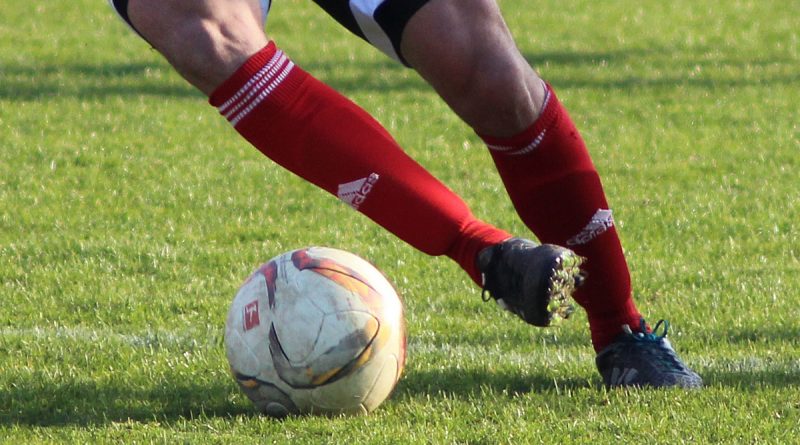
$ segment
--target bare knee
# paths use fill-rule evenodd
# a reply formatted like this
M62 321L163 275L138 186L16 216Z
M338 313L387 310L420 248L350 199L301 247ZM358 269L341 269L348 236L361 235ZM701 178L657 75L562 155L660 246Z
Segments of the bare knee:
M238 68L245 60L264 46L267 40L262 28L258 1L236 0L217 2L210 0L187 1L183 0L129 0L128 13L133 24L146 40L167 59L180 74L204 93L209 94Z
M403 34L402 49L404 57L437 91L456 113L479 133L495 136L510 136L519 132L535 120L543 101L544 93L541 81L519 52L494 0L432 0L412 17Z
M544 90L540 80L527 64L521 63L513 54L493 52L488 54L473 53L473 57L468 58L469 67L460 74L452 73L447 77L459 79L448 86L442 88L447 91L448 103L480 134L498 137L509 137L517 134L529 126L537 117L543 101Z

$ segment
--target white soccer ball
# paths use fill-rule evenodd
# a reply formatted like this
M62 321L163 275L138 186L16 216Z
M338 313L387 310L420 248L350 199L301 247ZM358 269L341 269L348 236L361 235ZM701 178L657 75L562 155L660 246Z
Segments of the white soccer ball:
M291 414L365 414L377 408L391 393L402 373L406 355L406 339L402 304L394 288L379 270L365 260L351 253L331 248L311 247L285 253L274 258L257 269L238 290L228 313L225 332L225 347L232 374L244 392L260 410L270 416L281 417Z

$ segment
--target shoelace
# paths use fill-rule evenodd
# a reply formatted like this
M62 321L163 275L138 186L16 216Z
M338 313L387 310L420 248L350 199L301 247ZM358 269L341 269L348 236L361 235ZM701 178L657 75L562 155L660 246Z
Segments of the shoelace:
M624 332L630 335L635 339L639 341L650 342L659 342L667 336L669 325L668 320L660 319L652 329L648 332L645 320L642 318L640 321L640 332L633 332L628 324L624 324L622 328ZM657 333L660 327L663 327L663 333L659 334Z
M633 332L628 324L623 325L623 331L631 336L634 341L642 346L651 343L654 347L644 349L648 354L654 357L658 367L664 370L675 371L682 373L686 372L683 365L678 358L672 349L668 347L662 347L662 340L667 336L669 325L669 321L662 319L657 322L650 332L647 332L647 327L644 319L640 319L641 332Z

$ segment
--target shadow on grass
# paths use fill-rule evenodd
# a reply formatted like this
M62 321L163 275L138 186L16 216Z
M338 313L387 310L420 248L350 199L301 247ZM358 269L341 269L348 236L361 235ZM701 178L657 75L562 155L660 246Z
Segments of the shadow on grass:
M800 322L793 326L778 325L766 326L744 327L735 327L722 331L717 331L712 338L724 339L725 343L742 344L757 343L761 344L778 343L795 343L800 341Z
M556 376L545 373L488 373L459 369L450 370L416 371L402 379L395 394L405 397L413 398L430 394L439 394L455 398L466 399L485 396L487 392L492 394L513 397L530 393L555 393L589 389L604 390L599 374L593 375L592 379L579 378L568 375ZM777 367L762 369L704 369L701 373L705 387L710 388L722 386L745 391L754 391L770 388L778 389L800 387L800 363L793 368Z
M786 86L792 86L800 82L800 74L796 75L778 75L768 76L758 79L748 79L744 78L730 79L706 78L692 78L688 76L662 76L655 78L630 77L615 79L591 79L572 77L559 77L551 79L558 89L574 88L582 88L615 90L648 89L656 87L669 87L684 86L706 90L729 89L739 87L768 85L773 86L781 85Z
M45 426L74 425L92 425L131 421L147 422L160 421L168 422L199 417L231 417L241 415L259 415L249 404L232 403L231 394L237 390L226 384L209 386L184 382L173 382L168 387L156 388L133 388L122 382L102 386L91 382L68 381L60 385L44 388L38 386L31 388L12 386L0 389L0 425L11 425L15 424Z
M396 391L397 394L412 397L431 394L442 394L458 398L471 398L488 392L494 394L501 394L513 397L529 393L568 391L595 387L600 388L599 375L596 380L588 380L567 375L555 377L547 373L521 373L512 371L504 372L500 371L488 372L453 368L418 371L414 371L405 376L400 382Z
M189 382L174 382L159 388L134 388L120 382L101 386L92 382L66 381L59 385L45 388L13 385L0 390L0 425L62 426L67 425L88 426L130 421L146 423L151 422L170 422L201 417L261 416L244 398L238 403L233 400L240 396L237 389L226 383L196 384ZM583 379L554 377L544 374L528 374L495 372L487 373L457 369L414 372L404 377L395 392L396 396L413 398L429 394L439 396L464 398L479 397L484 393L501 394L512 397L531 392L559 391L591 387L597 384Z
M722 53L712 57L716 49L688 48L624 48L613 51L559 51L526 53L525 57L534 67L550 65L554 68L574 66L595 67L607 64L609 71L605 78L597 78L593 75L564 75L550 79L560 88L592 88L615 89L644 88L683 85L710 90L752 85L796 85L800 80L800 72L788 69L756 76L743 74L752 69L764 70L793 66L797 62L789 58L749 57L736 57ZM71 96L78 97L139 96L204 97L187 83L174 81L177 76L166 62L140 62L138 63L104 64L75 63L71 64L3 64L0 68L0 99L31 101L45 98ZM430 87L410 70L389 59L361 60L327 60L323 58L305 64L303 68L325 81L342 93L406 91L430 91ZM627 61L642 59L657 68L644 77L636 77L614 74L615 66L624 67ZM705 54L702 59L693 56L699 53ZM689 74L694 71L704 74L693 76ZM163 79L168 76L173 77L168 83Z
M546 65L561 66L589 66L612 65L636 58L644 58L655 53L654 50L639 48L624 48L622 49L607 51L584 51L572 50L535 52L523 51L523 56L533 68Z
M53 64L39 63L35 65L5 65L0 68L0 99L23 101L33 101L58 97L79 97L84 98L114 96L137 96L146 95L170 97L202 97L202 94L186 83L165 82L164 77L171 75L171 68L166 65L143 63L110 64L100 65L80 63L68 64Z
M57 426L71 425L86 426L132 421L137 422L172 422L203 417L261 416L247 401L235 403L232 396L239 391L227 383L203 385L190 382L174 383L167 387L139 389L126 386L124 381L113 385L99 386L91 382L65 382L64 384L44 389L40 387L28 388L13 385L0 390L0 425ZM459 399L484 398L488 396L514 398L530 393L557 393L591 389L602 391L599 375L590 379L553 375L549 373L489 372L452 368L410 372L402 379L393 397L400 399L412 399L427 395ZM795 369L727 370L709 369L702 373L707 387L723 386L752 391L768 388L800 387L800 373Z
M727 370L710 369L703 372L702 375L704 383L707 387L719 386L732 387L741 390L757 390L767 388L796 388L800 387L800 370L782 369Z
M92 98L114 96L195 97L205 99L203 95L186 82L177 80L177 75L167 63L131 63L98 65L81 63L65 64L38 63L34 65L8 64L0 67L0 100L33 101L58 97ZM364 63L338 62L311 62L305 69L322 78L334 88L345 93L364 91L400 91L416 89L428 89L427 85L417 76L398 64L388 60Z
M555 69L571 66L582 66L591 67L608 66L610 74L603 78L569 75L560 76L549 79L559 88L588 88L619 89L685 86L709 90L747 86L796 85L800 79L800 74L792 68L798 62L788 57L767 58L756 56L733 57L728 54L707 55L717 53L719 48L628 48L615 51L576 51L525 53L524 57L534 68L550 65ZM656 69L647 76L635 77L613 74L615 66L624 67L627 60L645 59ZM786 67L783 74L768 73L760 76L744 76L748 71L773 69L781 66ZM695 57L696 54L703 54L703 58ZM725 70L725 74L720 74L719 70Z

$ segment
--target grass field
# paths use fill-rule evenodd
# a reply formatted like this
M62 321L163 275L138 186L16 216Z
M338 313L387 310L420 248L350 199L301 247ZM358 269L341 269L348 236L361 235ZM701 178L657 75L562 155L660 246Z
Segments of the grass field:
M328 195L277 168L239 138L229 125L152 50L121 24L102 0L66 2L4 2L0 7L0 444L54 443L476 443L800 443L800 160L800 2L772 0L690 1L501 0L501 5L524 54L556 88L584 135L605 182L629 260L639 307L652 320L669 318L671 340L684 359L704 377L707 387L700 391L604 390L594 366L584 313L555 329L534 330L482 300L454 263L418 253ZM268 419L257 414L227 373L222 342L223 319L238 284L260 263L286 250L317 243L354 251L380 266L400 290L406 305L410 353L405 374L391 399L369 417ZM478 216L521 235L531 236L517 219L482 144L417 77L343 31L309 1L276 1L267 27L280 45L301 65L372 112L418 160L464 197Z

